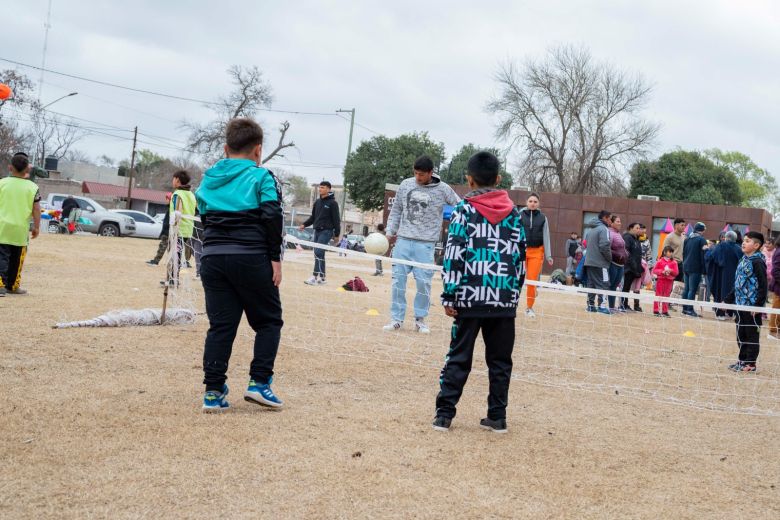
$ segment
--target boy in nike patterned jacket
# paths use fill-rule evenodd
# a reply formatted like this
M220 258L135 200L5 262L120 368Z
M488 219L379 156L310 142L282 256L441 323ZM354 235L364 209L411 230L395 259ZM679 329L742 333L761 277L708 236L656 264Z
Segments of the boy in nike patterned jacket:
M436 417L433 424L434 429L444 431L448 429L456 413L456 407L471 369L475 341L481 329L485 345L489 379L488 414L480 423L483 428L500 433L506 432L506 410L512 365L512 354L515 337L515 320L520 291L524 282L525 236L518 211L506 192L495 187L500 181L498 159L490 152L478 152L469 159L467 169L467 180L472 191L453 209L443 264L444 291L441 299L446 314L455 319L452 329L450 348L440 375L440 391L436 400Z

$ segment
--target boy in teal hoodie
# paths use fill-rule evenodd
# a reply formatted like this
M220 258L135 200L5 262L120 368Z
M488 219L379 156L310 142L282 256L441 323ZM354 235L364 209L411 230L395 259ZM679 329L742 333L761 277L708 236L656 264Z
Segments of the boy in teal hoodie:
M258 124L247 118L235 118L228 123L226 133L225 158L206 171L197 194L197 204L203 226L203 247L200 274L205 293L206 307L210 325L205 342L203 365L205 390L203 412L220 412L228 409L226 375L234 340L243 312L255 332L254 357L250 367L250 381L244 395L245 400L264 406L279 408L283 404L271 389L274 364L279 344L282 325L282 311L278 288L282 280L281 259L283 220L282 199L279 184L271 171L259 166L262 149L263 132Z

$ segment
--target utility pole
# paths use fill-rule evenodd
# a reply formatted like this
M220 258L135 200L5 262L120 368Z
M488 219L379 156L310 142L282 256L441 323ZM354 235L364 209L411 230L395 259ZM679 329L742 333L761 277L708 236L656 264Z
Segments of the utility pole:
M46 58L48 43L48 38L49 30L51 27L51 12L52 0L49 0L48 5L46 21L44 25L45 29L43 48L42 55L41 72L39 81L38 96L38 102L40 103L41 99L42 89L44 81L44 76L46 64Z
M355 116L355 109L353 108L348 110L346 109L339 109L335 111L338 113L351 113L350 124L350 128L348 144L347 161L351 153ZM346 190L346 183L344 177L343 184L343 189L342 204L340 216L340 225L343 226L344 218L346 210L346 199L347 195ZM345 168L346 166L346 160L345 162Z
M132 150L131 161L129 175L129 179L127 197L127 209L131 209L131 202L132 190L134 179L135 156L136 154L137 132L137 125L134 129L133 147Z

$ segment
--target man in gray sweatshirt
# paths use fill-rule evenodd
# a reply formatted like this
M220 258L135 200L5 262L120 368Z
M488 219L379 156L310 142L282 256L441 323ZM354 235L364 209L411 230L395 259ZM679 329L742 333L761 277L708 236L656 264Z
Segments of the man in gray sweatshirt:
M611 212L603 209L598 215L598 223L586 233L585 238L587 244L584 265L587 274L588 288L594 289L609 290L610 280L608 272L612 257L609 230ZM598 312L610 313L608 309L595 306L595 294L589 293L587 297L587 311L592 312Z
M433 174L434 163L428 156L421 156L413 163L414 177L403 180L399 187L387 221L386 233L388 237L397 237L391 258L430 264L434 263L434 246L440 237L445 203L454 206L460 199L452 188ZM422 268L393 263L391 322L384 327L384 331L398 331L402 326L406 312L406 290L408 273L412 272L416 282L417 290L414 300L415 330L421 333L431 332L424 320L428 314L430 304L431 282L434 271Z

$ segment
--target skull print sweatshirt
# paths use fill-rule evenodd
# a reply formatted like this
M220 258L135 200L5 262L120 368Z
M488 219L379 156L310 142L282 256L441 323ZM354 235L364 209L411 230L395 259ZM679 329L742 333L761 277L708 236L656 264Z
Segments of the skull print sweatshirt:
M438 242L441 233L444 205L455 205L461 200L451 187L434 175L430 183L426 185L421 185L417 183L414 177L402 180L397 192L388 217L386 232L388 236L397 236L401 238L426 242Z

